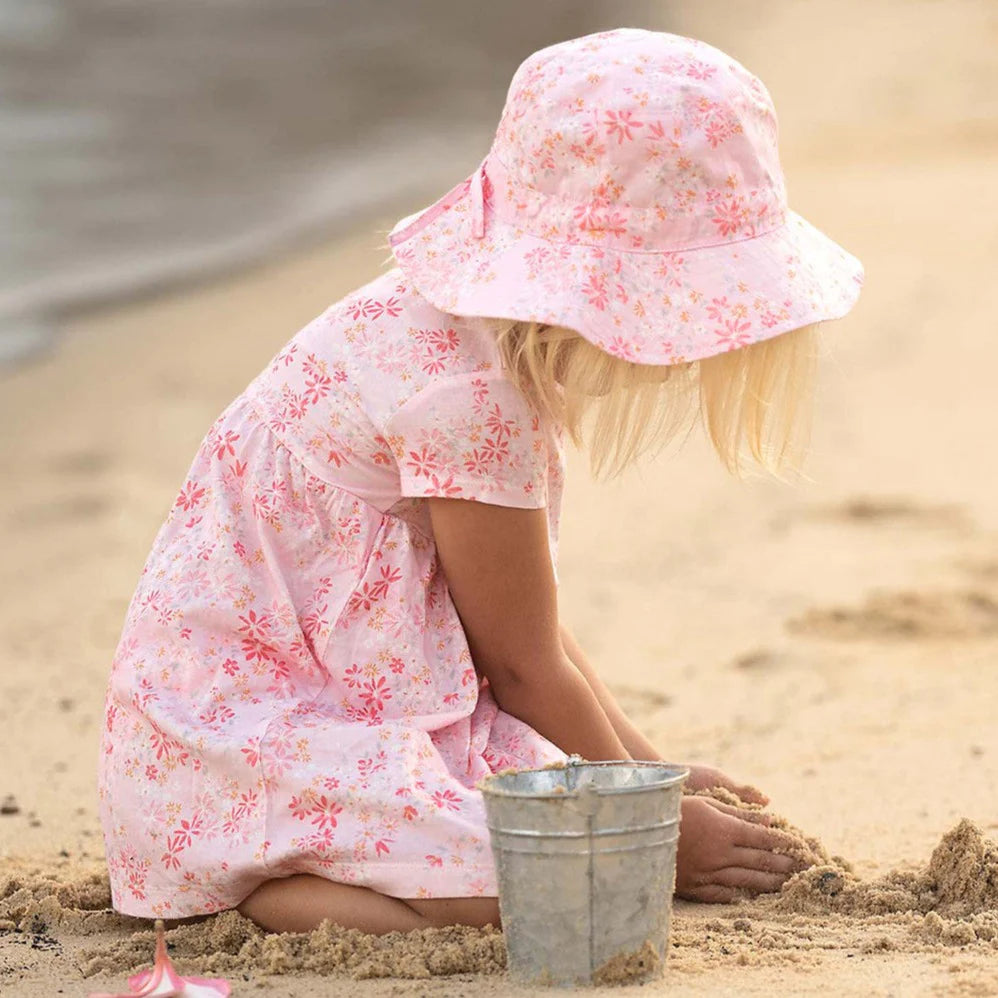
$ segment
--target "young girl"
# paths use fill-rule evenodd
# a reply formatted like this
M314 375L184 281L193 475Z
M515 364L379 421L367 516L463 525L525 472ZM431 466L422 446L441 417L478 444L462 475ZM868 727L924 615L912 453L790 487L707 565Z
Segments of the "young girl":
M615 471L669 438L698 411L721 458L736 472L745 453L775 472L800 453L816 323L844 315L856 300L863 274L859 262L788 209L777 151L775 113L765 87L732 58L698 40L623 27L554 45L530 55L515 73L492 148L476 171L427 209L398 223L389 237L396 266L334 304L302 329L212 425L158 535L131 603L110 676L99 766L100 809L115 907L128 915L177 919L236 908L270 931L307 931L325 918L373 933L455 923L498 924L496 879L478 779L503 767L540 767L576 752L588 760L662 758L627 718L558 617L555 568L565 435L580 444L585 415L594 469ZM797 867L764 814L689 795L683 802L676 891L704 902L777 889ZM767 797L707 767L691 767L690 787L726 786L746 801L765 804Z

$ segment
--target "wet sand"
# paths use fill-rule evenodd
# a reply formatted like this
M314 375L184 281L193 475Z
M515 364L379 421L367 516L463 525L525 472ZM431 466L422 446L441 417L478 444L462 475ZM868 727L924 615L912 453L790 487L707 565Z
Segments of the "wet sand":
M809 485L732 481L699 438L610 484L590 482L583 456L570 456L559 565L562 614L643 731L673 760L708 761L768 792L774 810L850 863L856 882L821 867L782 895L722 908L678 903L666 978L644 994L990 995L998 992L994 896L985 889L998 827L998 504L995 314L993 179L998 165L996 15L991 3L837 3L724 5L711 2L675 5L681 28L727 48L767 82L780 113L782 150L792 205L865 261L868 283L852 317L828 326ZM107 913L94 777L103 690L124 611L156 530L209 423L304 322L380 269L388 216L341 240L206 287L82 316L68 326L60 352L6 376L0 388L0 417L17 430L0 440L4 488L0 569L0 722L5 760L0 799L11 793L18 811L0 816L0 915L22 931L0 931L0 990L20 997L111 990L152 957L151 925ZM305 996L325 994L328 974L371 978L345 985L365 994L490 995L510 991L490 934L383 946L357 939L259 938L233 913L169 932L181 970L230 977L239 992ZM946 897L925 880L943 843L953 859Z
M0 205L0 364L38 349L54 336L60 321L80 307L222 274L358 225L374 211L402 210L407 202L450 187L455 164L470 172L488 147L511 74L527 53L555 41L640 17L645 0L546 0L541 18L529 0L508 0L500 7L456 5L448 0L376 0L347 4L261 0L182 0L122 4L96 0L0 0L0 159L4 175Z

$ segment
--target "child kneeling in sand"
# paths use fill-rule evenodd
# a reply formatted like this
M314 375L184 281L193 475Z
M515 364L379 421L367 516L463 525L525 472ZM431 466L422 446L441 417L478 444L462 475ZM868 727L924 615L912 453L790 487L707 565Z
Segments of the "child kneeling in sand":
M130 606L109 679L99 775L100 810L115 909L131 915L176 919L236 908L269 930L303 931L325 919L376 933L454 923L498 924L497 883L478 780L499 769L540 767L576 753L589 760L661 758L628 719L558 618L555 567L565 434L579 444L584 413L594 417L588 444L595 469L617 469L670 436L698 410L722 460L736 470L745 451L775 471L794 455L813 368L815 323L844 315L856 301L863 273L857 260L788 209L777 155L775 114L766 88L738 63L706 44L670 34L621 27L534 52L516 71L492 149L475 172L423 212L400 221L389 237L397 265L328 308L300 331L213 424L156 539ZM778 889L797 866L783 851L793 843L761 813L690 795L683 800L676 887L681 896L707 901ZM752 804L768 799L711 768L692 766L689 787L724 786Z

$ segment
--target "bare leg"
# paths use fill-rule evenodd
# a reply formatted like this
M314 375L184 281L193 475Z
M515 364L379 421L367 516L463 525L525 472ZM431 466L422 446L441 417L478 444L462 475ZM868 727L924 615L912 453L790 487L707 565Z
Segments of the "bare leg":
M434 927L461 924L482 927L489 924L501 929L497 897L459 897L453 898L419 899L405 899L405 903L427 918Z
M325 918L345 927L376 934L456 924L482 926L489 924L500 925L497 898L400 899L388 896L368 888L335 882L310 874L296 874L288 877L267 880L238 905L237 910L268 932L305 932L313 930Z

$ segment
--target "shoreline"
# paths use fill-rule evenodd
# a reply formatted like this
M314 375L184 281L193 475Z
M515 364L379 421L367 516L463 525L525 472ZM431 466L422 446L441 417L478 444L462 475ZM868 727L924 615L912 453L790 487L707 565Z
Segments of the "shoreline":
M207 239L164 256L160 251L101 263L95 269L51 275L0 294L0 373L58 346L59 331L94 312L145 302L166 295L196 293L199 288L240 276L247 270L316 249L390 218L386 228L403 218L413 203L429 205L473 170L475 149L486 148L490 137L483 132L478 143L469 141L467 129L449 134L444 130L404 140L407 159L419 166L412 174L420 179L405 181L395 168L392 152L401 142L397 126L387 140L378 136L350 159L320 165L300 184L291 202L269 219L232 236L216 240ZM451 150L446 162L468 161L465 174L440 167L440 147ZM345 200L339 189L351 191L351 199Z

